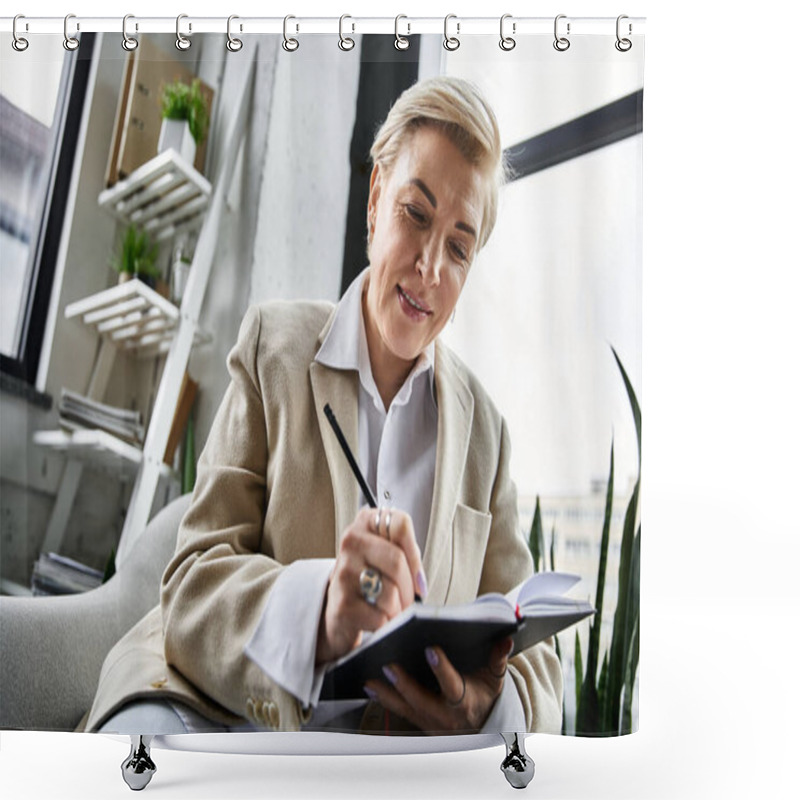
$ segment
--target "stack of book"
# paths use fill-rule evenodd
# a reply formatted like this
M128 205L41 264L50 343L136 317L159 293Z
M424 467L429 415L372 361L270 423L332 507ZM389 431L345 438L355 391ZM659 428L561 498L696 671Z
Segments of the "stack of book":
M143 443L145 434L141 412L119 408L96 401L63 388L59 405L59 421L62 427L69 430L92 429L101 429L130 443L139 446Z
M44 553L35 561L31 582L32 595L37 596L45 596L71 594L83 592L96 588L102 583L103 576L101 572L73 560L54 553Z

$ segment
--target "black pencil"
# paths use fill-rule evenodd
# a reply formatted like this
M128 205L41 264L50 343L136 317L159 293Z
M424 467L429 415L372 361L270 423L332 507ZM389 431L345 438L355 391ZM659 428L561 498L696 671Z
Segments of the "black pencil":
M361 472L353 454L349 446L329 404L325 404L324 411L333 429L342 448L350 466L371 508L377 508L377 504L366 481Z
M371 508L377 508L377 504L373 495L357 463L353 454L329 404L324 405L324 411L344 452L350 466ZM416 602L421 602L422 598L419 594L415 592L414 598Z

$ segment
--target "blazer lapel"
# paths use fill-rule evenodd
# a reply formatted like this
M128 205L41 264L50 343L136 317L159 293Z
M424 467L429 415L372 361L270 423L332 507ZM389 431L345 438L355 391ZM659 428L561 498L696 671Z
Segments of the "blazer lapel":
M310 366L310 378L316 413L329 471L331 476L335 509L335 542L337 554L344 530L353 520L358 509L358 485L334 432L324 412L325 405L329 403L344 435L354 453L358 454L358 376L356 372L331 369L315 361Z
M454 509L459 500L473 416L474 397L455 369L447 350L437 342L435 360L435 381L438 409L437 448L432 506L426 547L423 557L423 565L428 581L428 601L443 605L447 596L452 568L452 528Z

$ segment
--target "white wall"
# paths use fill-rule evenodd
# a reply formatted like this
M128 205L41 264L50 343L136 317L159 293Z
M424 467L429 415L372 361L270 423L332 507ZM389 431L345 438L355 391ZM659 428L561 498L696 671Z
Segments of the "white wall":
M350 53L343 54L336 45L338 38L324 37L292 53L278 51L273 106L262 190L249 301L255 303L270 299L323 298L336 302L339 293L350 177L349 149L355 113L360 67L359 61L360 41Z

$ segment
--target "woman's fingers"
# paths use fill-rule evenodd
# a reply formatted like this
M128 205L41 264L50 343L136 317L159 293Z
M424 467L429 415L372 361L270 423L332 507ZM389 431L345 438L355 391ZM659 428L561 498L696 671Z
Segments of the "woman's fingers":
M495 678L499 680L503 679L507 670L508 660L510 654L513 649L513 639L509 636L495 643L492 650L487 667L491 675Z
M410 515L398 509L379 509L376 513L373 509L373 522L379 523L374 529L380 535L402 550L408 564L414 587L414 593L419 594L423 600L427 594L427 583L422 564L422 559Z
M465 700L466 684L462 674L455 669L440 647L426 647L425 652L425 657L439 684L443 699L452 707L460 705Z

